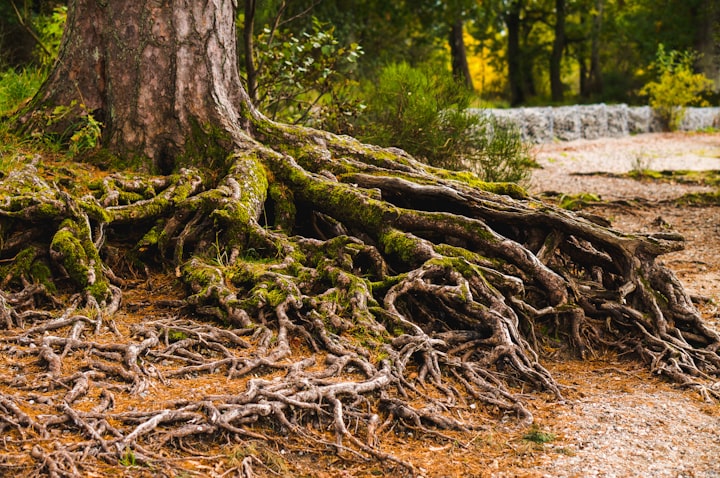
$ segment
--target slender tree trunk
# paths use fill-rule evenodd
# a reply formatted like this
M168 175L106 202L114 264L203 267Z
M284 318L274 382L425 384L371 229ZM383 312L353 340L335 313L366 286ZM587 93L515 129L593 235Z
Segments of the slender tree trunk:
M588 87L590 95L598 95L602 93L604 87L603 85L602 70L600 57L601 41L602 25L604 5L604 0L596 0L595 11L592 17L591 38L592 36L591 47L591 52Z
M716 91L720 90L720 6L717 1L711 0L705 0L698 7L696 17L697 28L696 29L695 48L701 55L698 61L698 70L714 81Z
M511 106L517 106L525 102L525 94L523 84L522 53L520 45L520 29L521 23L520 14L522 6L520 1L513 1L505 18L505 22L507 29L508 38L507 49L508 75L511 98Z
M578 53L579 77L579 83L580 96L583 98L589 98L590 94L588 87L588 69L586 63L586 59L582 53Z
M174 168L177 158L183 155L190 140L189 131L197 132L209 125L225 125L228 129L239 122L243 91L236 65L235 1L218 0L213 8L202 8L190 0L179 0L173 8L151 2L70 0L66 32L58 60L49 78L33 101L33 108L37 111L57 105L75 106L80 114L91 113L104 124L104 143L110 150L123 155L149 158L148 168L167 173ZM71 126L59 121L56 128L60 131L68 131ZM31 128L36 116L23 118Z
M561 66L564 48L565 48L565 18L566 14L565 9L565 0L556 0L555 7L556 19L554 33L555 33L552 51L550 61L550 72L551 94L552 100L560 103L563 99L563 85L561 75Z
M453 75L457 81L461 83L469 90L474 90L472 79L469 68L464 39L464 23L461 18L457 18L453 23L450 29L449 41L451 53L451 63Z

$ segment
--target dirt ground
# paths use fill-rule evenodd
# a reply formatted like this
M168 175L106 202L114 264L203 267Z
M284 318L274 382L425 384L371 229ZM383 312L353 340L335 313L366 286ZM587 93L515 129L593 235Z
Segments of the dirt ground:
M543 449L537 463L491 474L495 476L702 477L720 477L720 409L717 403L707 403L691 392L678 390L625 363L599 360L584 368L583 364L563 363L547 363L556 376L574 390L567 403L551 408L543 425L560 437ZM640 168L658 170L720 170L720 134L649 134L620 139L571 142L537 146L537 159L543 168L534 174L530 189L536 193L552 190L567 193L593 192L603 199L620 202L590 208L590 212L609 218L614 228L627 232L674 231L681 233L687 241L685 250L667 255L663 259L676 273L691 294L698 298L704 317L716 330L720 330L717 307L720 296L720 211L718 207L681 207L662 201L678 197L685 193L712 190L706 187L671 183L647 182L593 175L577 175L572 173L608 172L621 173Z

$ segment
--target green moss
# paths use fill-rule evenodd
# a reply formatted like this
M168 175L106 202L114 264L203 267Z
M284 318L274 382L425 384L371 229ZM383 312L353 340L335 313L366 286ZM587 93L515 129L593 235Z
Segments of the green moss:
M162 224L157 224L144 234L144 235L140 240L135 247L135 249L142 252L148 248L157 245L159 241L162 230Z
M203 289L215 284L222 283L223 277L219 268L205 263L195 258L181 266L184 279L194 288L196 293Z
M126 191L120 191L119 196L119 200L120 204L129 204L145 199L145 197L138 193Z
M112 216L106 209L101 206L96 202L92 200L80 200L79 203L83 211L87 214L89 218L101 222L108 223L112 221Z
M684 206L687 205L716 205L720 204L720 191L716 191L711 193L690 193L686 194L675 200L676 204Z
M70 219L66 219L61 223L50 244L50 249L55 259L60 262L73 282L91 294L99 301L103 301L108 297L110 290L102 269L102 263L96 248L92 242L90 232L87 225L82 225Z
M275 172L279 179L285 181L293 191L297 198L305 201L347 225L359 227L370 234L377 233L387 224L392 222L398 214L395 208L380 200L368 198L367 191L358 188L353 185L330 181L322 177L317 177L297 168L291 166L282 161L278 161L274 163L277 168Z
M396 285L406 278L407 274L404 273L393 276L389 276L382 279L384 280L378 281L370 282L370 288L374 295L376 294L382 296L392 287Z
M138 155L128 155L121 157L114 154L106 148L96 148L83 155L83 161L99 168L103 170L116 171L132 170L137 171L143 169L146 162L145 158Z
M86 291L98 300L101 301L108 297L110 294L110 289L108 283L104 280L98 280L93 284L87 287Z
M170 329L167 335L168 339L171 343L174 342L180 341L188 338L188 336L185 332L173 329Z
M481 263L479 262L490 263L495 262L495 260L487 258L465 248L443 244L438 244L433 247L441 255L453 257L460 257L472 263Z
M54 292L56 288L53 282L52 272L45 259L42 258L37 248L32 245L19 252L12 261L0 267L0 275L11 283L17 283L16 285L21 286L20 278L44 285L50 292Z
M530 428L530 429L523 437L524 440L532 442L538 444L542 444L554 441L556 438L555 434L543 431L535 424Z
M55 204L47 203L42 203L38 204L35 213L35 217L39 220L47 219L50 220L57 220L62 215L58 209Z
M388 229L379 236L379 244L383 251L396 257L406 264L411 264L417 262L418 250L420 243L418 239L396 229Z
M206 206L213 211L210 214L211 218L221 225L229 237L240 238L251 232L251 225L255 222L258 209L265 201L269 183L266 170L260 158L253 152L232 155L232 165L228 174L234 178L242 178L242 183L239 187L241 197L228 201L219 189L203 194L202 199ZM236 185L228 184L227 187L236 187Z
M35 281L45 286L48 291L52 293L56 292L57 289L53 281L53 277L51 269L44 261L37 260L32 263L30 270L30 277Z
M80 286L84 289L88 286L88 258L80 240L75 237L75 233L66 224L54 236L50 245L51 251L61 258L62 263L71 278Z
M224 175L229 165L230 158L227 153L232 147L232 139L225 129L209 124L202 125L194 120L190 121L190 132L187 136L183 154L178 158L175 166L176 170L183 167L199 167L205 175L209 177L211 182Z
M528 198L528 194L526 190L516 183L502 182L488 182L480 180L475 174L464 171L456 171L437 169L433 171L440 177L464 183L474 188L496 194L509 196L515 199L524 199Z
M704 170L700 171L692 170L652 170L643 168L641 169L635 169L626 173L626 176L638 180L669 182L674 182L686 184L694 184L712 186L716 186L720 185L720 170Z
M588 206L589 204L601 202L600 196L590 193L580 193L576 194L564 194L560 196L559 202L559 206L564 209L576 211Z
M294 225L297 212L292 191L280 182L269 180L268 196L272 199L274 207L274 226L285 231L292 231Z

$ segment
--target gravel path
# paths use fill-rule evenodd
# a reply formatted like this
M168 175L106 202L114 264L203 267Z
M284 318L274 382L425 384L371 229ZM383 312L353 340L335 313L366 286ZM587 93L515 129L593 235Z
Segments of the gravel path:
M689 192L710 191L710 188L677 184L664 184L650 187L646 184L627 179L579 175L598 172L609 173L624 173L635 169L670 170L720 170L720 134L667 133L663 134L645 134L617 139L581 140L563 143L555 143L540 145L535 148L536 158L542 168L534 171L529 189L533 192L553 191L572 194L587 192L599 194L604 200L632 199L640 197L655 200L670 199Z

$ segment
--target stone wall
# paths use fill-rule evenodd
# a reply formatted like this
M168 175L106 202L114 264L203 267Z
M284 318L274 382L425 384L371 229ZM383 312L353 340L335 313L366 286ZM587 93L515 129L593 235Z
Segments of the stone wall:
M478 114L490 115L496 118L500 124L513 124L520 128L524 140L538 143L550 142L555 140L568 141L579 139L594 139L604 137L619 137L637 133L659 132L663 130L661 122L649 106L633 107L624 104L616 105L595 104L555 107L534 107L511 109L500 109L476 110ZM709 108L687 108L685 117L679 128L684 131L694 131L720 127L720 106Z

